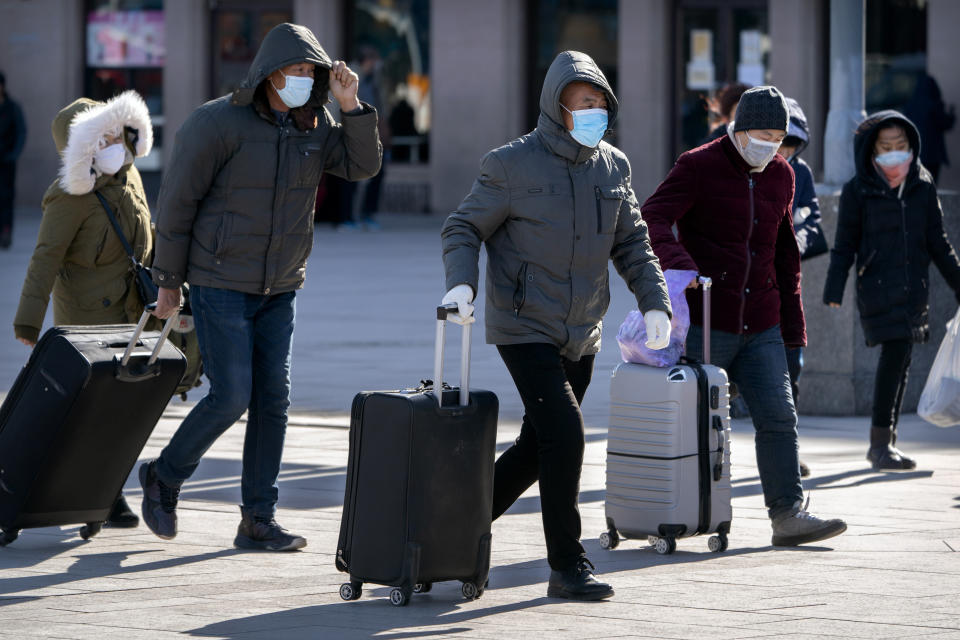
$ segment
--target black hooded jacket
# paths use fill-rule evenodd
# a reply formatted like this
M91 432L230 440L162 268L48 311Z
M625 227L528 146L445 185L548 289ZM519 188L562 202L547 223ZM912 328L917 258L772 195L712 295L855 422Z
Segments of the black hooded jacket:
M856 261L857 273L857 303L867 344L872 345L900 338L924 343L929 337L928 317L929 265L931 259L960 299L960 262L944 231L941 207L931 176L919 161L920 137L914 124L899 112L887 110L871 115L858 128L854 141L856 175L844 185L840 200L837 232L824 292L824 303L840 303L850 266ZM906 129L914 159L901 189L892 189L874 166L873 151L880 123L895 121Z

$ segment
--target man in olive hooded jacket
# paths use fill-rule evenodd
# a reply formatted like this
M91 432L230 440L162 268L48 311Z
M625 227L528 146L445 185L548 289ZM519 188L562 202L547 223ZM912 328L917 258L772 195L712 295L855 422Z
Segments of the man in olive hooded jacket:
M671 309L664 279L650 244L630 182L630 164L622 152L600 140L617 116L618 104L609 83L591 58L583 53L570 51L559 54L549 69L541 92L539 121L534 131L485 155L472 190L443 226L443 254L448 292L442 303L457 303L461 317L469 321L478 281L478 257L481 243L485 243L488 254L485 309L487 342L496 345L518 388L526 410L519 439L496 462L493 517L499 517L533 482L539 482L550 575L548 596L596 601L613 595L611 586L596 581L580 541L581 523L577 504L584 445L583 419L580 408L600 346L601 319L609 304L608 260L612 260L645 314L652 349L668 345Z
M381 156L375 109L357 100L357 76L342 61L332 62L308 28L282 23L268 33L239 90L199 107L179 130L159 198L154 278L160 289L156 316L170 317L180 305L180 285L187 280L191 286L191 302L205 372L210 382L209 394L193 408L158 459L140 468L144 522L160 537L171 539L177 534L176 504L181 484L193 473L205 451L228 428L248 410L241 482L242 518L235 542L237 547L281 551L303 548L307 540L284 531L274 519L278 495L277 484L289 404L289 374L296 291L303 286L307 258L312 248L315 193L323 171L350 180L366 179L379 171ZM329 90L339 102L344 122L337 125L324 107Z

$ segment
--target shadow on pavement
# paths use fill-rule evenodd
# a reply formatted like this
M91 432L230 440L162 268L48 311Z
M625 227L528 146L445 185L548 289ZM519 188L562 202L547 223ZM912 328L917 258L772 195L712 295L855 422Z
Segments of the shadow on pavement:
M805 490L819 489L826 490L845 488L883 482L899 481L930 477L934 474L932 470L928 470L904 472L876 472L869 468L864 468L826 475L813 475L803 479L803 485ZM731 495L735 498L762 494L762 488L759 482L759 477L735 480ZM858 476L867 476L854 481L839 483L839 481L851 479Z
M114 577L199 563L208 560L238 554L236 549L224 549L218 551L183 557L169 558L143 564L123 566L123 562L129 558L154 551L149 550L114 552L76 556L76 561L63 573L24 576L13 578L4 578L0 585L0 596L12 593L62 586L77 581L102 577ZM58 550L45 556L42 551L39 555L33 549L29 553L29 564L25 563L20 566L32 566L51 556L64 551L76 549L88 543L84 542L71 545L68 549ZM0 597L0 605L23 602L24 598L15 597L11 598ZM12 567L4 555L0 564L5 568ZM95 544L95 539L88 544Z
M271 640L299 639L306 637L328 637L340 640L375 637L397 640L464 633L472 629L456 625L519 610L527 610L562 601L542 597L509 604L480 608L474 603L465 603L460 595L459 583L439 584L428 594L415 594L407 607L392 606L385 597L387 589L377 589L373 599L311 606L215 623L186 632L194 636L234 639L258 637L258 633L268 634ZM407 628L418 628L416 632L402 630ZM604 602L588 604L603 607ZM422 630L426 626L433 630Z
M314 465L283 463L278 483L282 508L305 510L343 505L346 466ZM236 504L241 504L241 461L221 458L204 458L194 475L182 486L180 499ZM136 471L139 467L138 463L123 490L140 492ZM131 500L131 504L139 503L139 497Z

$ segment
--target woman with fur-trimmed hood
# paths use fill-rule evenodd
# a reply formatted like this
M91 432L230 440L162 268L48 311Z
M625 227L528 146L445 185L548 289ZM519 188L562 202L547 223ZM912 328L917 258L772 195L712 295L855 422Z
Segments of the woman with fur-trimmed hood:
M36 245L27 271L13 327L18 340L31 347L37 343L52 291L54 325L94 325L136 322L143 310L133 282L131 263L96 193L102 194L112 208L137 259L149 265L152 252L151 218L140 175L133 165L134 158L146 156L152 147L153 133L147 105L135 91L127 91L103 103L82 97L61 110L52 123L52 134L62 161L58 176L48 188L42 200L43 215ZM137 526L138 520L121 495L107 521L114 526Z

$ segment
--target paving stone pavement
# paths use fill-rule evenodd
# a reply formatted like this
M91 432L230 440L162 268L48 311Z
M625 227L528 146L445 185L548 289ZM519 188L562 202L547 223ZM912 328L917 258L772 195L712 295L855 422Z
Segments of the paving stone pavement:
M904 416L899 444L920 459L917 471L895 474L872 473L864 459L868 418L801 417L801 456L814 471L804 484L812 493L811 512L846 518L850 529L840 537L798 549L772 548L757 474L750 422L735 420L733 442L734 519L727 552L709 553L704 537L679 540L676 554L659 556L643 541L625 540L617 550L601 550L596 537L604 530L603 507L607 376L618 357L612 330L630 307L629 295L615 278L608 333L584 407L588 426L581 500L584 545L603 577L614 585L617 594L607 603L575 603L545 598L547 566L535 487L494 525L491 584L480 600L464 601L458 583L440 583L402 609L388 604L388 588L366 584L361 600L344 603L337 592L345 577L334 566L345 474L349 401L357 389L405 386L431 374L433 329L428 313L442 292L435 218L387 218L383 234L318 234L306 289L300 294L293 377L294 400L281 477L279 522L310 540L304 551L286 554L240 552L231 547L237 523L243 425L239 423L214 445L182 492L179 536L174 542L157 539L144 526L131 530L105 530L89 541L80 540L77 526L28 530L0 553L0 628L8 638L390 638L524 638L540 633L551 638L960 638L960 429L937 429L912 416ZM501 451L517 434L520 405L503 367L478 333L474 340L473 383L496 391L503 402L498 440ZM0 281L7 285L0 303L0 326L10 327L29 248L30 218L19 226L14 252L0 252ZM154 457L178 425L190 405L173 400L141 457ZM9 336L0 342L0 389L8 389L27 352ZM141 499L134 473L125 491L133 504Z

